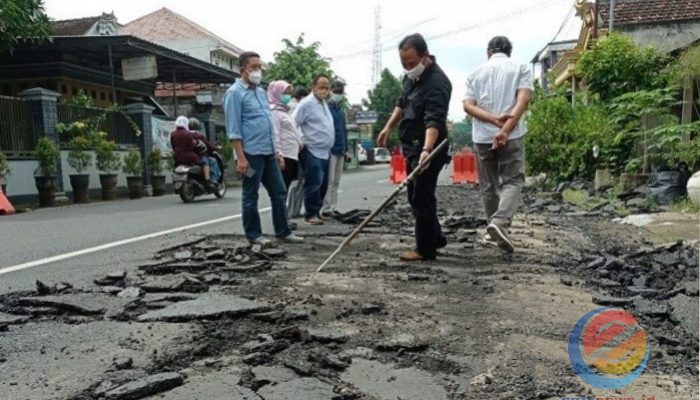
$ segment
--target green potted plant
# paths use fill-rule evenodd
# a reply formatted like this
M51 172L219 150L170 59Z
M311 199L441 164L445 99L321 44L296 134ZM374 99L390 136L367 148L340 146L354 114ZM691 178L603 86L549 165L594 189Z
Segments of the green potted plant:
M10 175L11 171L7 158L4 152L0 148L0 184L3 194L6 194L6 178Z
M56 173L58 160L60 155L59 146L47 137L43 137L38 140L34 153L39 165L35 172L35 182L39 195L39 203L40 207L51 207L55 205L56 187Z
M116 200L117 174L122 164L121 158L117 152L117 146L114 141L101 140L97 145L95 149L96 159L96 166L100 174L100 180L102 191L102 201Z
M92 154L87 151L90 145L90 141L84 136L74 136L69 143L70 150L67 159L68 164L78 173L69 175L71 186L73 191L74 203L89 203L89 174L85 174L85 171L92 166Z
M124 163L123 170L127 175L127 183L130 199L137 199L142 197L143 189L143 163L138 149L132 148L128 152L124 157L123 162Z
M148 156L147 161L150 168L151 174L150 178L153 189L153 196L162 196L165 192L165 178L163 164L163 154L159 148L154 148Z

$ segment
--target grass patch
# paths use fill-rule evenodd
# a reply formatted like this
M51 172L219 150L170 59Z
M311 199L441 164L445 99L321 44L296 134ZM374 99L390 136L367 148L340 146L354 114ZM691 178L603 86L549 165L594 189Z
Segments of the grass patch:
M591 199L587 191L581 190L566 189L562 192L563 200L569 203L577 206L586 207L590 200Z
M700 207L694 203L687 197L679 201L671 204L671 211L679 213L685 213L696 214L700 213Z

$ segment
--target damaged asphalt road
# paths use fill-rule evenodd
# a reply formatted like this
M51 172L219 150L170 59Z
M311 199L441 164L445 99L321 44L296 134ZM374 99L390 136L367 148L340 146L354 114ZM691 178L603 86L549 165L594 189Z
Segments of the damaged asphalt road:
M465 187L439 187L441 219L450 243L436 261L417 264L400 263L395 255L413 245L411 211L402 198L376 220L322 274L313 272L364 214L361 210L343 215L330 234L309 235L301 245L249 246L241 235L213 235L157 251L152 260L127 271L118 270L80 288L69 282L37 282L37 290L10 293L0 297L0 391L2 399L227 399L265 400L380 399L424 400L459 399L556 399L583 395L618 394L675 399L697 399L698 329L698 249L687 243L659 245L636 227L613 224L608 216L581 211L544 195L527 194L524 209L511 230L518 252L507 256L481 242L485 226L478 191ZM615 393L591 388L573 374L566 351L569 332L579 318L599 306L621 307L634 315L647 332L651 356L644 374L629 387Z

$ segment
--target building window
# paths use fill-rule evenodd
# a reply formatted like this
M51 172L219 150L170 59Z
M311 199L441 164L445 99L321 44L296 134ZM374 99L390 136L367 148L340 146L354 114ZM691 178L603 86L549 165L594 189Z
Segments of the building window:
M68 93L67 86L64 84L62 84L61 87L61 93L66 94Z
M97 99L97 92L94 90L91 91L91 96L93 99Z
M78 88L76 87L72 87L72 94L73 96L77 96L78 94Z
M110 102L114 102L113 94L109 94L109 98Z
M105 92L100 92L100 98L103 102L104 101L106 100L106 96Z

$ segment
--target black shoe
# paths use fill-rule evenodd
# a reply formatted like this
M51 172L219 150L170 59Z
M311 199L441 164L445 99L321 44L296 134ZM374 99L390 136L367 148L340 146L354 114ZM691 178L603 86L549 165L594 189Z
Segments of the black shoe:
M297 230L298 227L296 222L289 222L288 225L291 231L293 231Z
M447 246L448 242L445 236L443 234L438 240L437 245L437 249L439 249L443 248Z
M207 190L211 193L215 193L218 189L218 183L212 181L208 181L206 184L206 186Z

